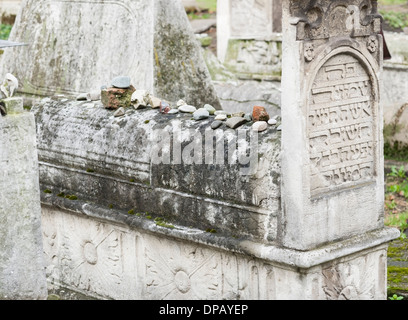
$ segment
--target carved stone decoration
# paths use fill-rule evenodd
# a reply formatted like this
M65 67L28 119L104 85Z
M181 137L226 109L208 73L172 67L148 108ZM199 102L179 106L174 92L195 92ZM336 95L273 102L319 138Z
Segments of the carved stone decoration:
M374 253L373 254L361 257L350 263L338 264L334 266L327 268L322 271L323 279L323 289L328 300L372 300L376 299L377 292L372 279L376 277L378 272L384 273L383 272L382 268L377 269L378 260L383 261L384 256ZM367 272L368 269L372 272Z
M290 8L293 18L292 24L297 25L297 40L303 40L308 39L312 40L321 39L327 39L334 36L349 36L353 37L362 36L366 36L380 32L381 18L377 11L377 5L375 1L362 0L358 1L342 0L335 1L311 0L304 1L296 0L291 0Z
M171 245L163 239L155 238L149 238L145 251L146 267L146 289L148 297L154 299L169 299L173 300L194 299L203 299L207 300L216 299L219 295L222 283L221 278L222 274L217 253L198 246L193 246L189 244L180 242L172 242Z
M314 47L313 43L305 43L304 53L305 59L308 63L309 62L313 61L315 55L314 52Z
M373 53L377 51L378 49L378 41L377 37L373 36L370 36L368 39L367 43L367 47L370 52Z
M310 148L311 174L311 193L314 195L333 190L338 190L350 186L368 182L375 177L374 163L375 133L374 119L375 115L373 85L370 75L355 56L347 53L340 53L329 58L318 71L311 90L308 115L309 120L308 129Z
M69 285L78 290L95 292L101 295L106 295L105 288L111 288L111 290L122 284L123 269L121 251L121 238L120 233L111 226L97 221L89 221L86 223L81 219L76 218L75 216L68 215L65 217L67 229L60 238L62 248L60 254L60 263L62 267L61 277L61 281Z

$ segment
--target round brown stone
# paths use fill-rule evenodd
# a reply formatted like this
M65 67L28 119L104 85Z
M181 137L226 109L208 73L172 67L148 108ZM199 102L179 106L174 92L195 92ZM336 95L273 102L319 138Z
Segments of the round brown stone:
M259 106L255 106L253 109L253 115L252 113L253 120L254 122L261 121L266 121L266 122L270 120L270 117L265 108L266 107Z

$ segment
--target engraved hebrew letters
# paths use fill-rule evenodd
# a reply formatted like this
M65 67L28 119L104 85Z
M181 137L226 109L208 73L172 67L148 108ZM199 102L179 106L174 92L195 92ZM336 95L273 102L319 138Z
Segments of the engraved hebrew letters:
M374 127L374 103L372 91L373 82L357 58L347 53L341 53L329 59L319 70L312 86L309 99L308 122L308 133L310 152L311 180L311 192L312 196L331 191L335 191L371 181L375 176L374 165L375 144Z

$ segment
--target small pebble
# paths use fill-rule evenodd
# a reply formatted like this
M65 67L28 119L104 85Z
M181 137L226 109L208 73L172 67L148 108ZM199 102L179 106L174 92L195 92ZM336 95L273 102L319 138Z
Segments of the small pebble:
M258 121L253 124L252 129L254 131L260 132L265 131L268 127L268 123L265 121Z
M250 113L246 113L244 117L248 122L251 122L252 120L252 115Z
M219 115L223 114L224 115L228 115L229 113L225 111L221 110L218 110L214 112L214 115L218 116Z
M223 122L218 120L216 120L211 124L211 128L214 130L215 130L222 126Z
M193 113L197 110L196 107L188 105L183 105L178 108L178 109L180 112L189 113Z
M101 91L99 90L95 91L92 91L87 94L87 101L97 101L101 99Z
M204 107L209 113L210 115L214 115L214 114L216 111L216 109L212 106L208 104L207 103Z
M269 125L276 125L277 124L277 120L275 119L270 119L268 122Z
M152 97L151 100L150 104L152 109L155 109L160 108L161 102L162 102L161 99L160 99L156 97Z
M238 113L234 113L230 116L233 117L244 117L245 116L245 112L236 112Z
M277 131L282 131L282 126L280 125L277 129Z
M215 119L216 120L221 121L225 121L227 119L227 115L225 114L220 114L216 116Z
M120 76L113 79L111 85L114 87L124 89L129 88L131 84L131 80L130 77L124 76Z
M208 110L204 108L201 108L199 109L193 113L193 116L196 121L203 120L208 118L210 114Z
M235 129L244 124L247 122L243 117L232 117L227 120L226 125L230 128Z
M174 108L171 108L167 114L175 114L179 113L179 110Z
M184 105L188 105L187 104L184 100L179 100L176 104L176 105L178 108Z

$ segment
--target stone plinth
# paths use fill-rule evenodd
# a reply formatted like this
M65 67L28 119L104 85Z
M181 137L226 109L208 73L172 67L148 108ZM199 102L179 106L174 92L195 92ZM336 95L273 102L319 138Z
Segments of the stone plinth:
M34 115L22 112L23 108L23 102L21 98L9 98L1 101L7 109L7 115L0 118L0 218L1 222L0 243L0 299L10 299L14 300L25 299L45 299L47 295L47 290L41 228L41 213L39 183L38 158L37 154Z

